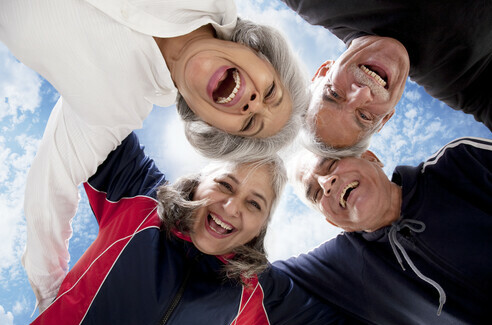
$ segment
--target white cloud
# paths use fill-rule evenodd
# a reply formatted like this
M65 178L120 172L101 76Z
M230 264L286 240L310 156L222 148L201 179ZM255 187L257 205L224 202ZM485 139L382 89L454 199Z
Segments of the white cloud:
M252 20L258 23L272 26L278 29L289 40L292 47L299 57L306 70L309 77L311 77L320 65L328 59L335 59L342 53L345 48L344 43L326 29L320 26L313 26L300 17L292 10L281 3L276 1L262 2L264 1L237 1L238 13L240 17Z
M158 133L157 137L160 137L162 145L161 155L166 158L165 164L163 166L168 172L165 174L172 180L180 176L197 172L208 163L208 160L197 153L185 138L183 125L177 113L174 112L167 115L169 116L163 128L166 131Z
M304 253L318 246L322 243L336 236L341 230L329 224L325 219L323 215L305 206L296 196L293 192L292 187L288 185L281 199L279 206L272 218L266 240L265 245L270 262L280 259L285 259L289 257Z
M408 90L404 92L404 97L409 100L412 101L417 101L421 99L421 97L420 93L416 90Z
M41 79L36 73L19 62L13 57L4 45L0 42L0 121L6 117L12 118L12 127L26 119L25 118L24 112L34 112L39 106L41 99L39 91L42 83Z
M413 109L411 109L409 110L404 113L406 118L410 119L414 119L417 115L417 110Z
M28 307L28 303L25 297L23 297L22 301L16 301L12 309L13 313L13 314L18 315L27 311L31 307Z
M0 324L5 325L13 325L14 316L13 315L9 310L9 312L5 312L4 308L1 304L0 307Z

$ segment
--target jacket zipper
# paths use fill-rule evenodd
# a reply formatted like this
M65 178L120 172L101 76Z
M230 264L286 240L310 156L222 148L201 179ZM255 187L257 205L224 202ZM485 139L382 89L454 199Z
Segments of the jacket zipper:
M160 322L160 325L165 325L168 321L173 312L179 303L184 293L184 291L188 283L191 273L192 269L190 265L186 273L183 281L170 306L163 317Z

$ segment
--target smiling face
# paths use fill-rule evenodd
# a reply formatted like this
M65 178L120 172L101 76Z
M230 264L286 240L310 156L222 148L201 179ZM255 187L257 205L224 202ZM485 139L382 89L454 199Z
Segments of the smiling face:
M407 51L401 43L394 39L376 36L364 36L354 40L349 47L335 62L329 61L320 67L313 81L313 97L306 117L308 124L316 128L316 136L327 145L338 148L347 147L356 143L360 138L377 130L394 114L394 108L402 95L409 70L409 59Z
M370 152L366 152L362 158L349 157L338 160L323 158L313 155L305 157L297 173L298 180L303 184L306 199L325 215L327 221L347 231L373 231L389 224L399 217L401 202L401 188L388 180L382 169L379 160Z
M292 112L292 103L289 92L285 89L277 73L271 64L250 48L237 43L212 38L195 42L187 49L186 54L173 77L178 89L185 100L194 113L207 123L231 134L247 137L269 137L279 132L289 119Z
M234 249L247 243L257 236L266 225L274 197L274 192L271 184L272 180L267 164L257 168L253 168L249 165L240 165L234 171L222 171L206 177L199 184L192 200L208 199L207 204L198 209L195 216L196 220L190 235L195 246L204 253L212 255L220 255L229 253Z

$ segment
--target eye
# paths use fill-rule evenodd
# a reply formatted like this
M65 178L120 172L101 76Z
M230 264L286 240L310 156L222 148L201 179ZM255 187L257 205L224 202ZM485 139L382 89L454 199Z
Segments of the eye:
M333 98L334 99L336 100L340 98L339 94L331 88L328 89L328 90L330 94Z
M365 121L370 121L373 119L370 116L366 114L361 111L359 111L359 113L358 113L360 118Z
M261 211L261 207L259 203L253 200L249 201L249 204L259 211Z
M233 191L233 187L227 182L226 181L222 181L218 180L220 181L216 181L220 186L222 188L228 191L228 192L232 192Z
M273 97L274 97L275 91L276 91L276 87L275 80L271 85L266 94L265 95L265 99L269 99Z
M335 159L333 159L329 165L328 170L329 173L331 173L334 168L335 168L337 163L338 163L339 160Z
M335 102L339 102L341 99L342 101L342 96L336 91L332 88L332 85L328 84L326 84L324 88L323 95L323 100L326 101Z
M254 122L256 118L256 114L255 114L253 115L252 115L249 119L247 123L240 131L243 132L248 130L251 129L251 128L254 124Z
M313 197L312 199L313 203L317 203L319 200L321 192L321 190L319 187L315 192Z

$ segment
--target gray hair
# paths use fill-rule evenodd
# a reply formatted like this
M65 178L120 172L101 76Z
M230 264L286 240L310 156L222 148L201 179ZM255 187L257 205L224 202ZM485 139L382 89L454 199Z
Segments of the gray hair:
M162 223L161 227L170 238L173 230L188 234L193 229L195 211L205 204L205 200L193 201L194 192L203 178L227 170L234 170L248 164L253 164L250 174L263 166L267 166L271 179L272 188L274 196L266 222L259 235L247 243L233 250L234 255L224 267L223 271L227 277L241 282L263 271L268 265L264 244L267 228L287 181L286 169L282 160L277 154L252 163L226 162L216 162L209 165L199 174L188 175L180 178L172 185L166 184L161 186L157 191L158 207L158 213Z
M290 118L284 127L276 134L267 138L259 138L245 137L229 134L202 121L190 108L183 97L178 93L176 106L179 114L184 122L186 136L191 145L204 156L215 159L219 158L238 161L255 161L274 154L293 140L298 132L309 101L309 94L306 76L300 67L298 60L292 51L285 38L274 28L254 23L250 21L238 18L237 24L233 32L231 41L245 45L258 51L260 56L266 58L272 65L277 72L285 88L290 94L292 102L292 112Z
M305 125L300 133L301 143L306 149L319 156L327 158L339 158L355 156L359 156L368 149L372 135L376 132L380 124L381 123L376 123L374 127L373 127L354 144L348 147L334 147L326 144L316 136L314 126Z

